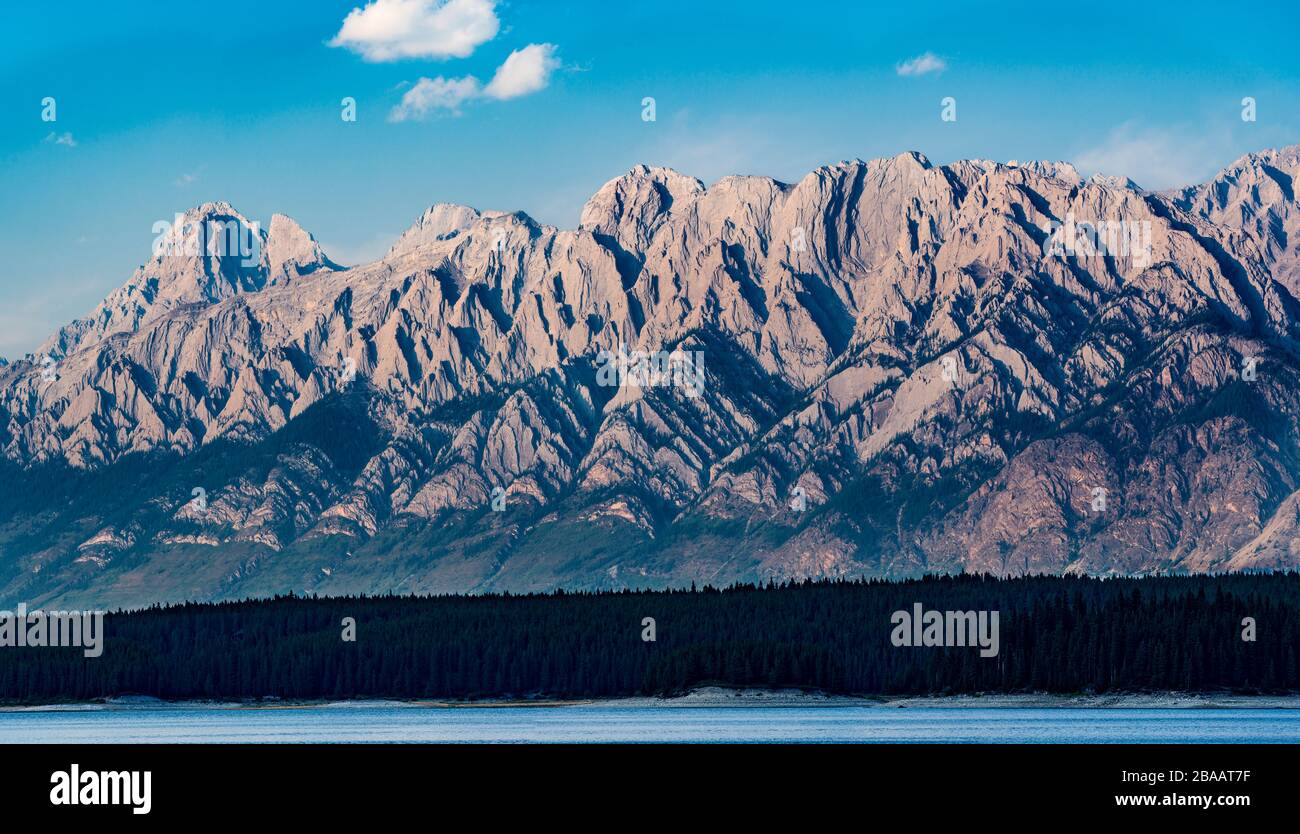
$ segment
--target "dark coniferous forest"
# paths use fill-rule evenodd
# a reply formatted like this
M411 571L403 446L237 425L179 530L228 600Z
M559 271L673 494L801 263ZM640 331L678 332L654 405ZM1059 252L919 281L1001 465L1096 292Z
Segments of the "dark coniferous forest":
M106 615L102 656L88 659L78 648L0 648L0 700L8 702L78 701L135 694L174 699L352 699L592 698L682 692L699 685L798 687L828 692L879 695L1042 692L1221 691L1272 693L1300 691L1300 573L1130 579L938 577L902 582L816 582L680 591L577 593L519 596L308 598L291 596L258 601L170 606ZM977 647L896 647L891 641L891 613L919 604L938 611L999 611L999 653L982 658ZM355 620L355 641L344 640L344 617ZM1245 617L1255 619L1254 641L1243 639ZM644 618L654 618L654 641L645 640Z

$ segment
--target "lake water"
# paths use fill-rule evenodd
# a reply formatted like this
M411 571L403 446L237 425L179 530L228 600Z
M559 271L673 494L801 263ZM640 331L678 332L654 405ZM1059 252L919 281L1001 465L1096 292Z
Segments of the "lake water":
M307 742L891 742L1272 743L1300 743L1300 710L1273 709L935 708L901 708L885 706L645 706L585 704L552 706L430 707L386 704L334 704L271 708L172 705L0 711L0 743Z

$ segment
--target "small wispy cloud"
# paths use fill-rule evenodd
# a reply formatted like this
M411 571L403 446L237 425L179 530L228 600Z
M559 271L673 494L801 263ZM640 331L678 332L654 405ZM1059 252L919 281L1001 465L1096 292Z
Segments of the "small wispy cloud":
M423 120L439 112L459 115L462 104L479 99L508 100L528 95L546 88L554 71L560 66L554 44L532 44L512 52L498 68L490 82L485 86L474 76L455 78L421 78L403 94L401 101L389 114L389 121L398 122Z
M174 180L174 185L178 187L183 187L194 183L199 179L199 175L196 171L195 173L183 173Z
M72 148L77 147L77 143L73 136L70 132L64 132L61 134L51 132L43 140L45 143L58 145Z
M898 76L909 77L940 73L947 69L947 62L929 51L902 63L895 68Z
M440 76L435 78L421 78L403 95L400 103L390 111L389 121L400 122L411 120L423 120L439 110L448 111L454 115L459 114L461 105L465 102L480 97L481 85L477 78L470 76L459 78L445 78Z
M496 0L375 0L362 8L354 8L346 17L338 33L328 44L334 47L342 47L359 54L367 61L384 62L410 58L440 59L469 57L478 46L497 36L500 24L495 11Z

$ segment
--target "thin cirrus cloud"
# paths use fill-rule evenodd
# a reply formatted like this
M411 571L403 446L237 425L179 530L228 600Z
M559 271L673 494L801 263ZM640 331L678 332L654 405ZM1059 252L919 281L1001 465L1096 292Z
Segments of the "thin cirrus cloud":
M926 52L900 64L896 67L897 75L905 77L913 77L940 73L947 69L946 61L930 52Z
M434 59L463 58L470 56L478 46L494 38L501 27L495 11L496 0L374 0L363 8L354 8L346 17L338 33L328 44L334 47L343 47L359 54L367 61L384 62L414 58Z
M59 134L51 132L42 140L46 143L59 145L67 147L76 147L77 143L73 136L70 132L66 132Z
M1232 136L1184 125L1165 127L1144 127L1131 123L1125 123L1114 129L1100 142L1075 154L1074 163L1084 172L1128 177L1144 188L1158 190L1180 187L1201 183L1214 176L1225 158L1231 158L1233 154Z
M391 110L389 120L395 122L423 120L440 111L458 115L463 104L472 100L486 99L502 101L517 98L537 92L547 87L553 72L560 66L554 44L532 44L512 52L496 71L486 87L474 76L458 78L421 78L404 94L400 103Z

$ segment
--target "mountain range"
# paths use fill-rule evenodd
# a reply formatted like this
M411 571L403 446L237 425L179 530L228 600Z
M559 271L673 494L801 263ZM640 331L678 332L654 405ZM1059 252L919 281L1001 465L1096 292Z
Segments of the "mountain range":
M1300 567L1300 241L1300 145L1245 155L1204 184L1154 193L1125 178L1080 175L1069 163L966 160L937 166L918 153L822 166L794 184L744 175L710 185L666 168L639 166L600 187L571 231L540 224L526 215L434 204L373 264L339 266L296 221L276 214L266 230L225 203L206 203L156 228L153 257L87 316L59 329L32 356L0 364L0 597L36 605L133 607L168 601L306 593L467 592L666 587L810 577L914 576L932 572L1149 574Z

